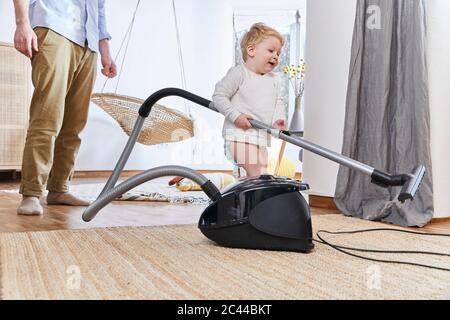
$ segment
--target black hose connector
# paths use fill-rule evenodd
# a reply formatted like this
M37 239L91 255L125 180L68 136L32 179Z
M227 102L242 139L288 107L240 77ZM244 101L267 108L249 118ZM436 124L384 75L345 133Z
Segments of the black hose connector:
M145 118L149 115L154 104L161 99L168 96L178 96L186 99L203 106L209 108L212 103L211 101L196 95L184 90L177 88L164 88L154 93L148 97L142 105L139 110L139 115ZM216 110L211 108L211 110L218 111Z
M409 176L404 174L398 175L391 175L382 171L375 169L374 170L371 176L371 182L380 186L386 188L390 186L402 186L408 179L409 181Z
M209 180L207 182L200 186L205 193L211 200L215 202L221 198L221 194L218 188Z

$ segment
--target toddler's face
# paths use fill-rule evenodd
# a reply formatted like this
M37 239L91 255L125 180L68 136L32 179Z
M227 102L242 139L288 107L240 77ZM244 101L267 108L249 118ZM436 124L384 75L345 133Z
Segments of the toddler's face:
M270 72L277 66L282 47L281 43L276 37L270 36L259 43L255 46L253 60L254 58L255 65L259 73L264 74Z

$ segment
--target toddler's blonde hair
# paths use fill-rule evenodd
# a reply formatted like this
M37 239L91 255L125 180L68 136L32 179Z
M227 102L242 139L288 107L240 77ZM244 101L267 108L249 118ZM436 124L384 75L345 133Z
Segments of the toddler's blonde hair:
M276 38L280 41L281 45L284 46L285 41L283 36L279 32L263 23L256 23L251 26L249 32L245 33L241 40L240 44L242 55L243 60L246 61L248 57L247 51L247 47L251 45L256 45L268 37L272 36Z

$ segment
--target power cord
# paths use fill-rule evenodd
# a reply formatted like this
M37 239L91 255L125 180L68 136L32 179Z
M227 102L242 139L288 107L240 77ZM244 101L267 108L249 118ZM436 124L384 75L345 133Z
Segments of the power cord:
M437 236L450 237L450 234L432 233L424 233L405 230L386 228L376 228L374 229L366 229L350 231L333 232L324 230L319 230L316 234L320 240L312 239L314 241L328 246L338 251L348 255L366 260L377 262L409 265L444 271L450 271L450 268L446 268L429 265L410 262L405 261L389 260L378 259L367 257L346 251L346 250L364 252L383 253L406 254L421 254L450 257L450 254L446 253L423 251L394 250L384 250L366 249L351 247L341 246L330 243L321 237L320 233L325 233L334 235L347 234L354 234L368 232L389 231L413 234L424 236Z

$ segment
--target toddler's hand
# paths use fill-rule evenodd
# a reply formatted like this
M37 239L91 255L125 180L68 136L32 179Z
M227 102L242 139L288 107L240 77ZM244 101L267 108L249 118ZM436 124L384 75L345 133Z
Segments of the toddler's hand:
M249 120L253 119L250 115L242 114L234 121L234 123L236 126L237 127L246 130L252 127L251 123L247 120L251 119Z
M276 129L281 130L286 130L286 128L285 121L281 119L280 119L276 121L275 121L273 125Z

